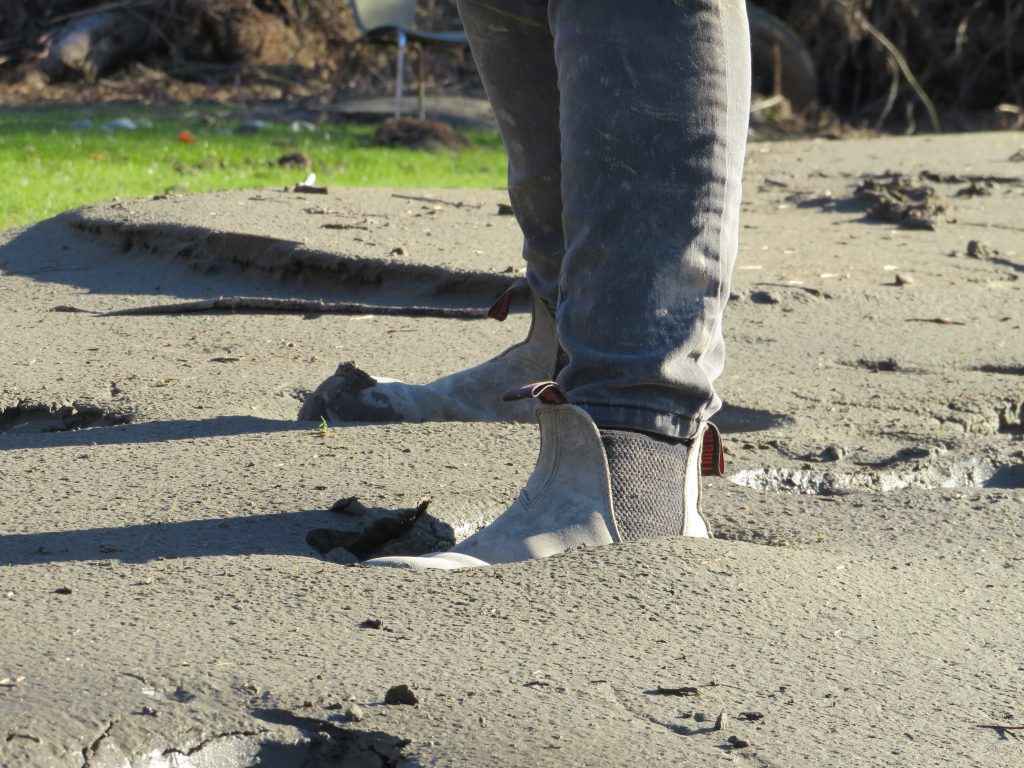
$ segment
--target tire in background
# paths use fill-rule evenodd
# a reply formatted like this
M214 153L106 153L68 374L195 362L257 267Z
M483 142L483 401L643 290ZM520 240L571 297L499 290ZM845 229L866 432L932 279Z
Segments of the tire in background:
M751 35L753 84L754 91L766 95L774 95L775 89L776 54L780 65L780 92L790 103L794 112L803 112L817 101L817 76L814 62L807 48L800 39L783 21L759 7L748 2L747 7Z

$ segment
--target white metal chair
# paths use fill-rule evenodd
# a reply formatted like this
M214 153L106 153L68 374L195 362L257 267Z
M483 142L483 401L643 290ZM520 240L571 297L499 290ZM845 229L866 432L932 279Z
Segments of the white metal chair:
M417 0L350 0L356 25L362 33L365 41L376 44L393 45L397 47L395 117L401 116L404 84L404 68L406 51L410 42L418 47L418 105L420 118L425 117L424 48L428 46L445 47L459 47L467 44L467 37L463 31L436 32L416 29Z

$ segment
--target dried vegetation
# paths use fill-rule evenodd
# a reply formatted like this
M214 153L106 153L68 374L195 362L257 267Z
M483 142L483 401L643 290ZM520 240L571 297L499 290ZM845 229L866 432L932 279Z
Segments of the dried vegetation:
M391 60L385 51L355 44L359 37L347 2L336 0L31 0L0 0L0 80L8 94L16 96L21 83L25 97L47 98L41 90L70 77L79 77L76 91L86 96L97 89L89 81L128 79L137 87L149 88L151 98L192 96L209 87L244 88L266 97L308 96L331 97L341 92L386 90L391 84ZM848 122L870 128L904 130L975 127L1012 128L1024 125L1024 0L759 0L758 5L785 21L806 46L816 69L819 105ZM133 30L145 40L130 57L111 52L109 67L83 65L79 72L63 71L53 60L53 49L72 25L98 13L119 13L122 33ZM428 76L441 88L479 87L467 49L429 58ZM453 0L421 0L420 19L424 27L451 29L459 24Z
M806 44L817 67L821 103L850 120L867 123L873 127L912 130L937 118L944 128L979 127L1021 127L1024 87L1024 0L765 0L759 4L785 21Z

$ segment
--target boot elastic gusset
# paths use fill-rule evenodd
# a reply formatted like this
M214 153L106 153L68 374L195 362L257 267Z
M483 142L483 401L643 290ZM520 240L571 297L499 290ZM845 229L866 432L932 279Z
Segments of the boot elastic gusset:
M398 567L455 569L544 558L583 546L600 546L624 540L613 498L613 485L602 435L588 414L576 405L538 405L536 410L541 432L541 448L535 468L524 489L511 507L488 526L474 534L449 551L418 557L393 557L367 561L367 565L383 565ZM682 493L672 496L683 508L658 535L681 534L696 537L708 537L708 529L698 510L700 440L691 444L683 462L685 486Z

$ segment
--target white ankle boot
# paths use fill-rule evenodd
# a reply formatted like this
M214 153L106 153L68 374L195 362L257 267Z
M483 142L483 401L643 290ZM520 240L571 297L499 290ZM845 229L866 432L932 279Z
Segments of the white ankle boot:
M331 422L342 422L533 421L534 405L527 401L504 401L500 395L511 382L551 380L554 376L559 350L553 313L539 297L533 296L531 329L525 341L510 348L500 355L477 366L446 376L428 384L414 385L391 379L372 377L351 363L344 363L307 398L299 412L299 420L317 420L322 417ZM523 281L509 290L491 309L490 316L502 321L507 314L512 292L526 286Z
M536 407L536 417L540 423L541 445L538 460L525 488L510 508L488 526L469 537L449 551L414 557L389 557L370 560L365 564L398 567L455 569L549 557L580 546L599 546L620 541L613 502L608 465L599 430L585 410L568 403L556 384L546 383L529 387L529 395L541 401ZM707 471L716 471L721 464L720 442L713 426L708 427L713 431L706 440L703 432L692 441L685 465L685 509L681 535L707 538L710 532L700 510L700 479L702 463Z

